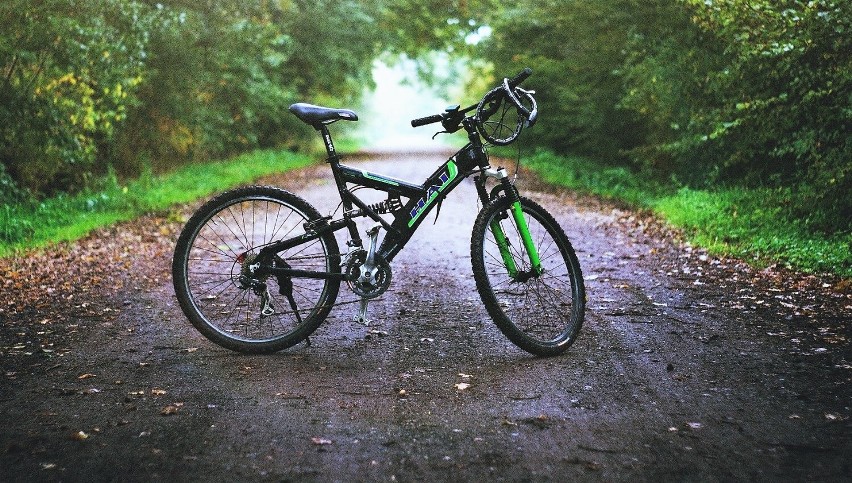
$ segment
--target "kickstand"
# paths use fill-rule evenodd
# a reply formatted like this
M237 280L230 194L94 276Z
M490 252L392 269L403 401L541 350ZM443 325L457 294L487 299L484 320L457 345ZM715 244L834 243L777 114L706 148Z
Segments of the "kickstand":
M355 321L365 326L369 326L370 321L367 317L367 311L369 300L368 298L363 298L363 296L360 300L359 308L359 312L354 318Z

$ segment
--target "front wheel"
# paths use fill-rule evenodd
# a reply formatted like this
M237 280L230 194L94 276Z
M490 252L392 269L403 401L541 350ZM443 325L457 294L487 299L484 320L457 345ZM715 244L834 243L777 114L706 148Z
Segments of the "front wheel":
M306 339L322 322L330 311L338 293L340 280L327 277L323 279L291 277L271 274L269 268L291 268L308 272L340 274L339 248L332 232L276 254L267 261L258 255L262 248L280 240L293 238L305 233L305 223L321 218L316 209L298 196L278 188L253 186L226 192L206 203L188 221L177 242L172 267L175 292L183 312L195 327L210 340L228 349L253 354L279 351Z
M579 333L584 318L585 293L580 266L572 246L560 226L546 210L531 200L520 197L520 213L513 213L513 203L508 197L499 197L483 208L473 226L471 252L474 278L482 300L489 314L503 334L521 349L539 356L554 356L562 353L570 347ZM530 237L525 237L516 220L519 216L525 221ZM528 251L531 242L535 247L533 256Z

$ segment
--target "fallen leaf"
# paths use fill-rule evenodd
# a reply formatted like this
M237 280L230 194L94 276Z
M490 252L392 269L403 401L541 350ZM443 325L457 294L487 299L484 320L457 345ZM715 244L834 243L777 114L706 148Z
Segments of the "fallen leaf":
M459 391L463 391L469 388L471 385L467 383L458 383L453 386Z
M168 416L176 414L180 409L183 405L183 403L176 403L167 406L161 410L160 414L164 416Z
M407 391L404 389L400 389L398 393L398 396L401 397L407 397Z
M690 429L695 430L702 428L702 424L697 422L689 422L685 424L690 428Z
M100 393L101 391L100 389L96 388L90 388L85 390L84 391L83 389L82 394L86 395L90 395Z
M71 439L77 441L81 441L85 440L89 438L89 435L83 431L79 431L71 435Z
M87 379L89 378L96 377L96 375L91 373L86 373L79 376L78 377L79 380Z
M332 444L332 440L319 437L313 437L311 440L312 444L319 446L323 446L330 445Z
M164 395L168 392L167 391L162 389L156 388L152 389L151 390L151 394L155 396L159 396Z

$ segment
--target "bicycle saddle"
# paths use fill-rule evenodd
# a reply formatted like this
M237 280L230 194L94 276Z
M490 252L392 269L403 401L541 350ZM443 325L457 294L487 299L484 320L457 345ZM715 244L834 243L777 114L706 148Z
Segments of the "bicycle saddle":
M289 106L289 111L291 112L302 121L312 126L316 126L322 124L329 124L338 120L358 121L358 117L356 113L350 110L330 108L313 105L305 103L296 103Z

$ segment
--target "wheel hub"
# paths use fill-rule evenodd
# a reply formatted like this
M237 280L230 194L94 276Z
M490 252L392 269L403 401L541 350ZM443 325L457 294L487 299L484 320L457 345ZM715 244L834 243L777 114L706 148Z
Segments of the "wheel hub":
M236 278L238 287L244 290L257 287L264 284L265 280L258 277L255 272L261 265L257 262L258 254L250 252L245 252L238 256L235 260L234 268L239 267L239 274Z

